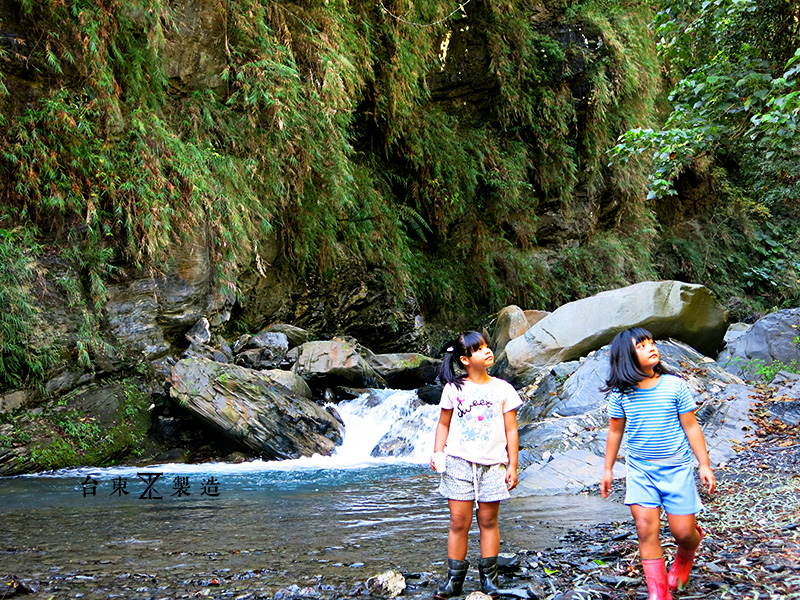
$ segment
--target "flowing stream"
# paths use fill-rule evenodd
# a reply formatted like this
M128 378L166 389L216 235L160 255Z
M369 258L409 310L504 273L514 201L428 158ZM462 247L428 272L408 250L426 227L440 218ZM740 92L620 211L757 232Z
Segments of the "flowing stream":
M406 573L439 573L444 567L448 521L447 503L435 492L438 479L428 465L439 408L432 406L414 407L415 393L381 390L337 406L346 426L345 440L333 456L270 462L183 464L67 470L31 476L0 478L0 575L24 581L41 598L133 598L254 597L269 596L292 585L347 590L394 566ZM624 507L587 496L512 498L500 508L500 525L504 548L541 550L558 545L558 537L564 530L585 523L627 518ZM412 454L402 459L371 458L371 449L398 419L410 419L421 426ZM470 533L470 557L479 555L477 527Z

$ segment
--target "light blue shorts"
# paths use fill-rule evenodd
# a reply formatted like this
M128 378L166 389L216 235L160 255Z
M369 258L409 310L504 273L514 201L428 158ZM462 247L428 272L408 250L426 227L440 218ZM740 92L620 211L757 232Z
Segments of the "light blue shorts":
M494 502L508 499L510 495L506 484L506 468L504 464L486 465L476 464L455 456L447 455L446 460L446 470L442 474L438 490L441 495L451 500L472 501L477 497L478 502Z
M683 515L696 514L704 509L696 486L693 465L690 463L675 465L664 464L626 457L626 492L625 505L635 504L646 507L663 507L666 513L674 515Z

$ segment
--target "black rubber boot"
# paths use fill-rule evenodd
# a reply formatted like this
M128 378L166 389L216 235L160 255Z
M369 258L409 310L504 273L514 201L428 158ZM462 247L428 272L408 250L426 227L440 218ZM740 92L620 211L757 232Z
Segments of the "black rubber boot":
M478 563L480 579L481 589L483 593L496 598L500 595L497 587L498 579L498 564L497 562L498 556L490 557L480 558Z
M434 595L435 598L444 599L461 594L463 585L469 566L469 562L465 560L463 561L448 558L448 564L447 579L439 587L437 591Z

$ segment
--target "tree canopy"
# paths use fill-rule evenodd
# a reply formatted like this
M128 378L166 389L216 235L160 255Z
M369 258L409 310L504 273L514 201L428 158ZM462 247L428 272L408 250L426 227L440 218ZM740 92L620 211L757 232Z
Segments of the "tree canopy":
M661 129L631 129L622 136L612 152L613 160L626 159L632 155L649 150L653 152L654 163L650 178L650 199L675 194L674 181L684 169L701 159L710 157L736 172L740 181L763 211L780 202L796 202L800 193L796 168L800 152L800 89L799 4L787 0L672 0L662 3L653 25L667 74L674 84L670 95L671 111Z

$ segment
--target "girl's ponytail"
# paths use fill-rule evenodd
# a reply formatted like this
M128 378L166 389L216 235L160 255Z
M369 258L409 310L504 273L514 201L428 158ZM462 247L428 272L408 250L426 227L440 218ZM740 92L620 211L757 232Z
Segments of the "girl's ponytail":
M461 366L460 357L464 356L468 357L481 347L487 343L484 338L480 333L473 331L469 331L460 335L447 346L439 370L439 379L445 385L452 383L460 390L466 375L457 373L456 369Z
M455 341L451 345L446 348L439 370L439 378L444 385L456 382L457 386L460 390L460 386L457 381L458 377L455 372L453 361L457 359L455 352Z

